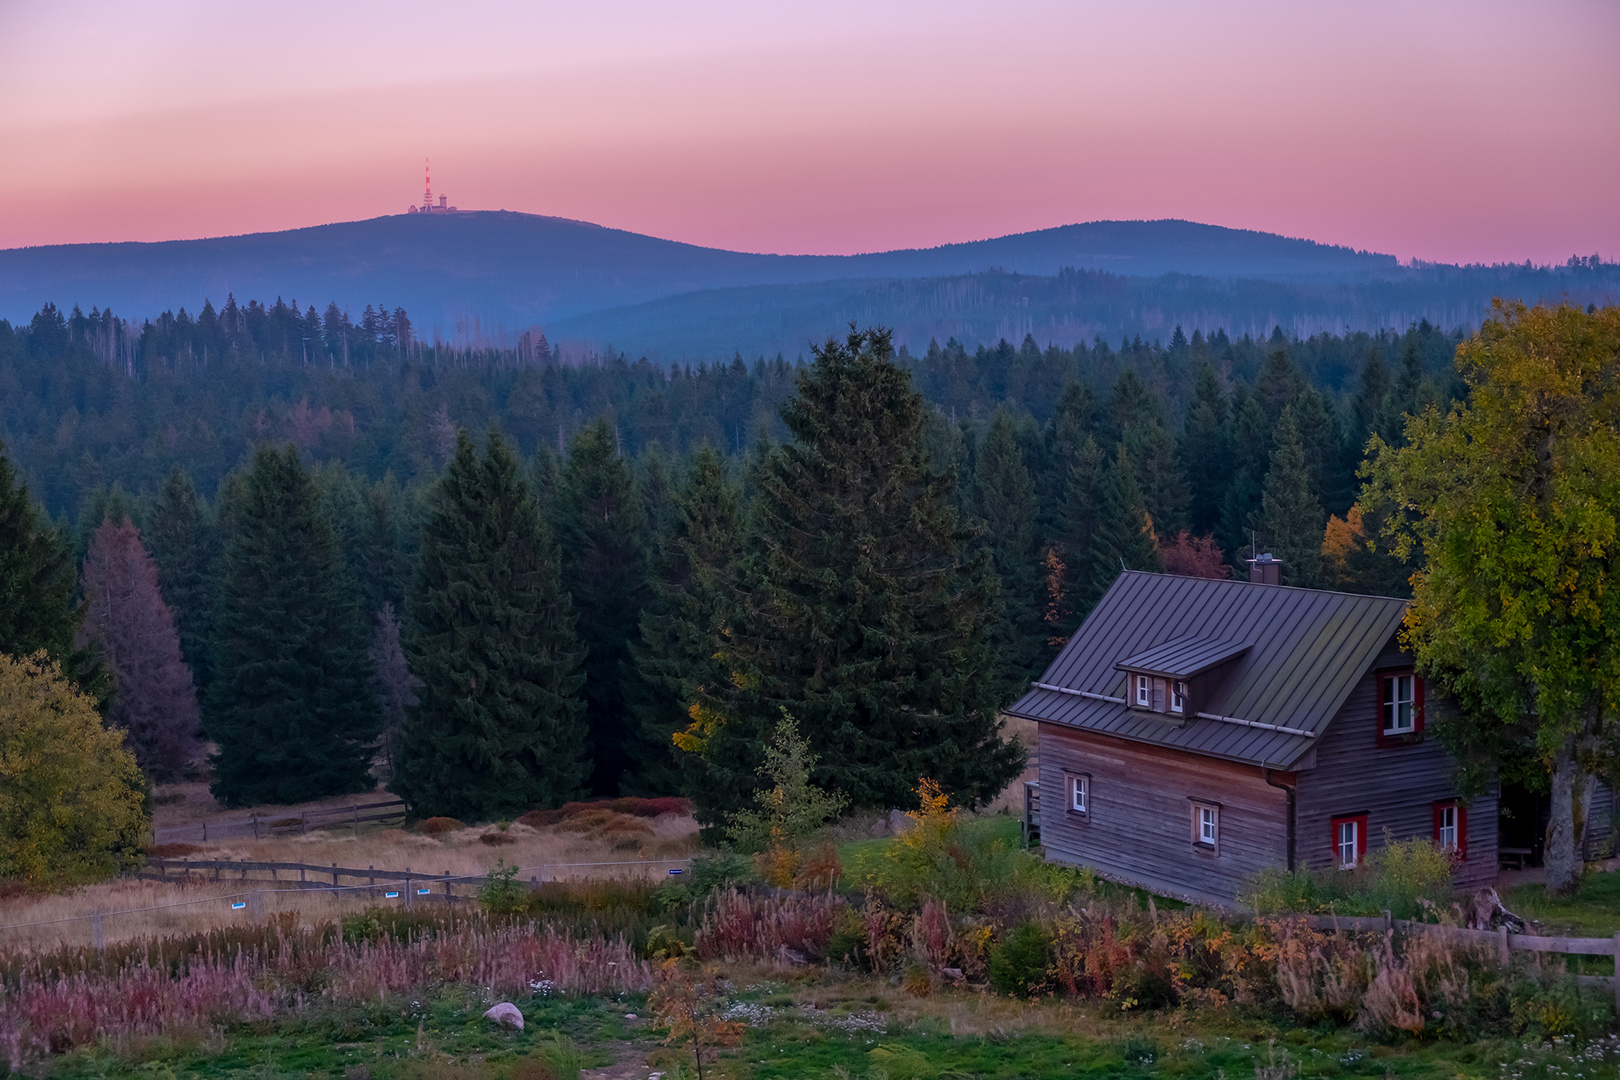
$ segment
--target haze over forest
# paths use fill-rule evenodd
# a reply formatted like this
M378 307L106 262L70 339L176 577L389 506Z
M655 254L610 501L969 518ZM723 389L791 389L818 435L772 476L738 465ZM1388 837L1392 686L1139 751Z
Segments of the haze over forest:
M282 232L163 243L78 244L0 250L0 317L25 321L43 304L113 313L135 323L184 309L196 316L206 300L221 309L229 298L358 310L373 302L407 310L418 340L467 347L514 346L523 333L544 334L564 360L618 352L663 363L806 353L807 346L851 321L894 327L896 343L921 352L930 339L987 345L1032 335L1039 344L1066 347L1125 335L1167 340L1174 328L1266 336L1278 325L1290 336L1403 328L1424 320L1448 330L1478 325L1494 296L1605 304L1620 296L1620 269L1592 255L1556 267L1401 265L1395 257L1270 234L1173 220L1089 222L973 242L851 256L760 255L706 248L565 219L496 211L437 215L397 215Z

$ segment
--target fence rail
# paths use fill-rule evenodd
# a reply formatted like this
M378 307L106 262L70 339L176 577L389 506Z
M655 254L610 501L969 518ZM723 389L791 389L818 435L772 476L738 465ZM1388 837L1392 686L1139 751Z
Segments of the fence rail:
M296 815L251 815L246 818L228 821L205 820L156 830L154 834L155 843L163 843L194 839L204 841L246 837L250 835L257 838L307 833L311 828L318 829L348 826L358 831L359 826L406 819L406 803L402 800L394 800L304 811Z
M1505 967L1509 962L1512 950L1558 953L1568 955L1613 957L1615 965L1615 975L1576 975L1577 982L1587 985L1611 987L1614 991L1617 1015L1620 1015L1620 930L1611 937L1591 937L1544 936L1511 933L1505 925L1495 930L1480 930L1426 923L1415 920L1396 920L1386 911L1381 917L1321 916L1303 916L1305 924L1319 930L1373 932L1429 933L1482 944L1495 944L1499 960Z

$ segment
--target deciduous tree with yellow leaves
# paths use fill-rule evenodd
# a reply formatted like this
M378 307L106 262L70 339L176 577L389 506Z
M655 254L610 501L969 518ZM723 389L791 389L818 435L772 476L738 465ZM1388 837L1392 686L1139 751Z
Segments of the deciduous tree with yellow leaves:
M76 884L111 876L124 866L141 859L149 825L145 781L120 731L105 727L94 702L64 677L57 663L41 653L20 660L0 653L0 880L15 880L41 889Z
M1373 438L1364 500L1391 508L1384 528L1402 559L1420 548L1426 560L1416 574L1404 633L1424 674L1441 683L1460 708L1438 728L1479 782L1491 770L1534 764L1550 773L1551 815L1545 846L1548 892L1570 892L1580 885L1579 847L1595 776L1613 768L1620 739L1615 715L1620 707L1620 351L1620 306L1589 312L1570 305L1529 307L1497 300L1493 316L1456 354L1468 397L1443 415L1433 405L1407 422L1407 446L1397 450Z

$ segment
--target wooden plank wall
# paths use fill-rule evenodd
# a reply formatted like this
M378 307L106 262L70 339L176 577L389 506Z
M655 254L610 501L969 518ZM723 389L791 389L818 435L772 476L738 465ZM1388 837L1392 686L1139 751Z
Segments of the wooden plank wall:
M1332 818L1366 812L1369 853L1383 843L1386 828L1398 840L1433 837L1433 803L1456 795L1451 780L1452 760L1435 737L1427 737L1413 745L1378 745L1380 724L1377 669L1410 665L1410 656L1391 645L1380 654L1372 669L1360 680L1316 748L1315 767L1298 772L1297 833L1297 864L1319 869L1333 864ZM1454 879L1459 887L1470 888L1494 882L1497 876L1498 808L1496 793L1475 799L1467 808L1467 858Z
M1266 783L1261 769L1043 722L1039 734L1041 839L1050 858L1094 867L1104 873L1177 896L1228 904L1235 898L1245 878L1264 866L1281 865L1286 861L1286 794ZM1220 845L1213 854L1192 844L1193 798L1220 804ZM1090 811L1084 817L1071 812L1067 776L1074 771L1091 776Z

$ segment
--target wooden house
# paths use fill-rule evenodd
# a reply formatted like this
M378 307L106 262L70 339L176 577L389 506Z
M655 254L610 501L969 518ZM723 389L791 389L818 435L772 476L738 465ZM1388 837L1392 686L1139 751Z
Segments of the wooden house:
M1275 585L1277 564L1265 555L1252 563L1251 581L1216 580L1126 571L1116 580L1037 684L1008 711L1038 723L1040 837L1049 859L1093 867L1113 878L1189 899L1230 904L1251 875L1264 867L1354 867L1389 837L1430 839L1454 853L1459 888L1491 883L1497 877L1497 793L1461 800L1452 785L1452 759L1425 730L1427 691L1396 638L1407 605L1400 600Z

